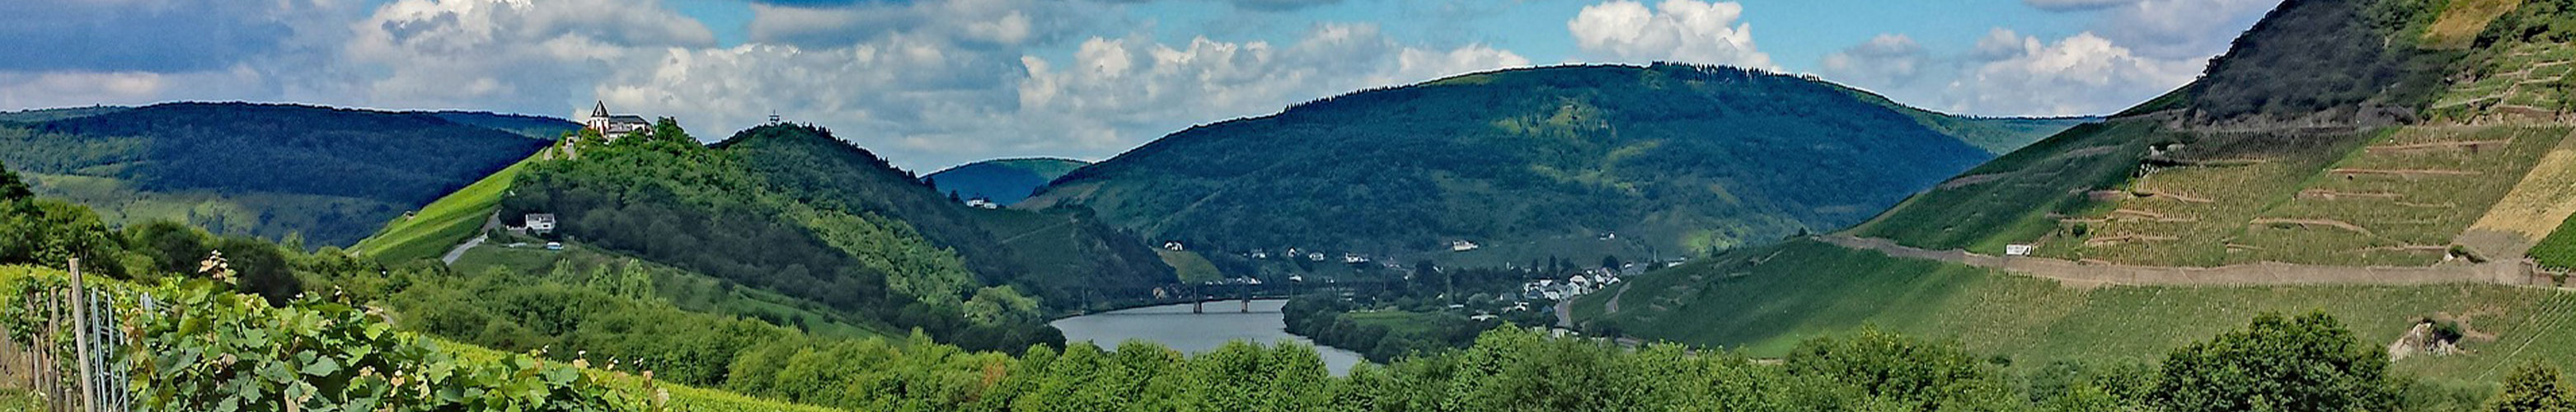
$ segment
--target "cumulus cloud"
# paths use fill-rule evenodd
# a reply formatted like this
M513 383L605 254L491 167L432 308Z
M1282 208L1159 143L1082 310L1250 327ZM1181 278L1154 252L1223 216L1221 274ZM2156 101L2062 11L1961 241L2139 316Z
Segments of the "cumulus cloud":
M1054 60L1028 55L965 52L938 47L946 40L918 33L900 33L865 43L826 48L760 44L721 49L674 50L644 69L619 73L597 90L613 108L688 114L683 120L694 130L727 130L754 123L774 109L791 120L821 124L869 149L888 153L906 167L937 166L996 156L1040 154L1092 158L1105 157L1192 124L1274 112L1287 104L1359 88L1409 83L1472 71L1528 65L1527 58L1489 47L1426 48L1399 44L1370 25L1324 25L1311 29L1292 44L1218 41L1200 37L1181 44L1163 44L1144 37L1092 37L1081 41L1069 58Z
M2278 6L2282 0L2128 0L2106 5L2104 14L2093 29L2103 37L2131 47L2141 54L2163 58L2204 57L2223 52L2229 43L2268 11Z
M2110 113L2161 94L2192 80L2207 59L2160 59L2138 55L2130 49L2087 31L2050 43L1997 28L1979 43L1979 54L1994 53L1994 59L1977 64L1948 86L1949 107L1976 112L2042 115L2077 115Z
M619 69L653 64L654 52L670 48L710 47L714 42L712 32L697 21L666 10L617 0L401 0L381 6L373 15L352 25L343 58L373 71L341 92L376 105L392 107L476 107L567 113L579 104L570 104L599 80Z
M1585 7L1566 25L1582 52L1598 59L1633 62L1664 61L1729 65L1758 68L1775 68L1769 56L1757 49L1747 23L1739 23L1743 10L1740 4L1731 2L1704 2L1692 0L1667 0L1650 9L1641 3L1627 0L1613 0Z
M1924 75L1932 61L1926 50L1910 37L1902 34L1881 34L1863 43L1826 55L1821 62L1823 73L1837 80L1872 88L1892 88L1908 86Z

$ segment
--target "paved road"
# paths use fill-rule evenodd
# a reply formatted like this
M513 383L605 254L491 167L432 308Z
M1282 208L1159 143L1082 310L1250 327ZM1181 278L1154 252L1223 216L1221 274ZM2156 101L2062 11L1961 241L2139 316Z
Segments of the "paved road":
M448 251L441 259L445 264L452 265L467 251L472 248L478 246L486 240L487 235L478 235L472 238Z
M480 233L487 233L491 230L500 226L497 211L494 215L488 216L482 227L478 229L478 235L455 247L441 257L443 264L452 265L468 250L481 244L486 241L488 236Z
M2447 263L2421 267L2363 267L2290 264L2270 262L2213 267L2174 267L2087 263L2040 257L2001 257L1971 253L1960 250L1930 250L1899 245L1889 240L1836 235L1818 237L1820 241L1855 249L1878 251L1892 256L1935 260L2019 273L2056 280L2068 286L2086 288L2107 285L2269 285L2378 284L2395 285L2465 283L2542 286L2549 282L2549 277L2534 270L2520 260L2480 263Z

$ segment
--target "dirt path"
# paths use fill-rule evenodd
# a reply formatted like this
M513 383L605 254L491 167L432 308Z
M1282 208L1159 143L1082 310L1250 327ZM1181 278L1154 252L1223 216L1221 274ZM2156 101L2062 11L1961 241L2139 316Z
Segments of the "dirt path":
M2501 261L2475 264L2447 263L2421 267L2366 267L2307 265L2270 262L2213 267L2176 267L2089 263L2037 257L2001 257L1971 253L1959 250L1930 250L1899 245L1888 240L1837 235L1817 237L1821 241L1847 248L1876 251L1896 257L1927 259L2019 273L2058 281L2069 287L2089 288L2107 285L2288 285L2357 284L2406 285L2457 283L2481 283L2511 285L2540 285L2547 282L2547 277L2532 271L2521 261Z

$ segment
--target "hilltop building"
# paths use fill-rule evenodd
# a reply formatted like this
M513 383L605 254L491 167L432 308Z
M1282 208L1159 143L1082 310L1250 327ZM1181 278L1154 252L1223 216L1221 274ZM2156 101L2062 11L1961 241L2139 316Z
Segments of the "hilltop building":
M591 114L584 122L585 127L598 132L604 139L611 141L650 128L650 122L640 116L634 115L612 115L605 107L604 102L595 102L596 106Z

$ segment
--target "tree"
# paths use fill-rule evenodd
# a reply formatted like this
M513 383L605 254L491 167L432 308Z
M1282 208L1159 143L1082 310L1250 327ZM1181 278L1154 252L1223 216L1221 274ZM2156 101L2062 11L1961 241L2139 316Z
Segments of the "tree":
M2491 401L2488 409L2497 412L2567 412L2576 411L2576 396L2571 396L2560 373L2556 368L2534 363L2519 367L2503 380L2504 389Z
M30 187L22 181L18 175L8 170L5 164L0 164L0 202L12 201L33 196Z
M2171 352L2163 364L2162 379L2153 401L2169 412L2208 412L2253 410L2302 411L2389 410L2395 406L2396 387L2386 374L2389 364L2383 353L2359 340L2331 316L2319 311L2291 319L2269 313L2256 317L2247 328L2230 332Z
M1621 260L1614 255L1605 255L1601 261L1601 268L1614 271L1618 270L1621 264Z

